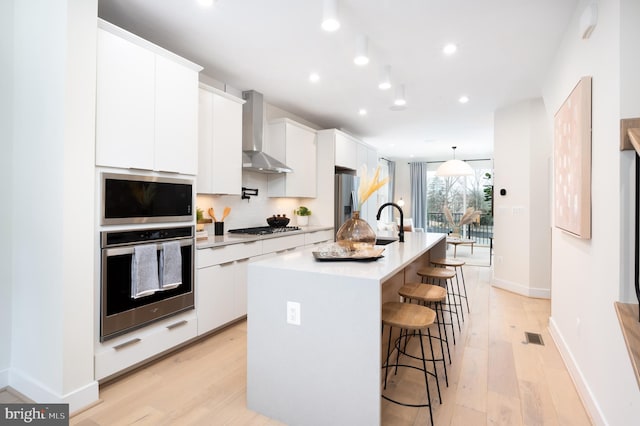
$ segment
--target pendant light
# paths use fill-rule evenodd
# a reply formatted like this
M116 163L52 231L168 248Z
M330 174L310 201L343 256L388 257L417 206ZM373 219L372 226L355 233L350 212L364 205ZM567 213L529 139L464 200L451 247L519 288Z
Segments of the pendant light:
M387 90L391 88L392 84L391 83L391 66L387 65L382 69L382 73L381 77L378 88L382 90Z
M332 32L338 30L340 27L340 23L338 19L338 0L324 0L322 27L325 31Z
M394 100L394 105L399 107L404 106L406 105L406 101L405 94L404 85L399 85L396 89L396 94Z
M366 35L359 34L356 38L356 54L354 58L354 62L356 65L363 66L369 63L368 48L368 40Z
M455 159L455 152L456 146L453 146L453 159L447 161L438 167L435 174L440 177L465 176L473 175L473 170L470 165L462 161Z

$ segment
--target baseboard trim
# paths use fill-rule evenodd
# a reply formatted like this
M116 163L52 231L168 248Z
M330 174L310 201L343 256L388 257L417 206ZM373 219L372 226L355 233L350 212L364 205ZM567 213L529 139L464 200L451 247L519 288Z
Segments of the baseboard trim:
M579 395L591 419L595 425L605 425L607 424L600 408L579 367L578 366L572 353L565 341L553 317L550 317L548 329L552 338L575 385Z
M518 294L529 297L537 298L550 299L551 295L550 289L540 288L531 288L517 283L511 282L506 280L498 279L494 277L492 281L492 286L499 288Z
M8 386L9 386L37 403L65 403L69 404L69 412L72 413L82 409L98 401L99 389L99 385L97 381L92 381L83 386L63 395L53 391L43 384L20 371L12 368L9 372Z

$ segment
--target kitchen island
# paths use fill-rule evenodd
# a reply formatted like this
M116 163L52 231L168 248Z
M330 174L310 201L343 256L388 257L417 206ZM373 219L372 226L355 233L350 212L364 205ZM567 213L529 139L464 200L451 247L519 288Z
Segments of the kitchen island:
M373 261L317 261L313 255L313 248L283 254L250 264L248 269L247 404L250 409L291 425L374 425L380 423L381 343L381 306L385 301L398 300L397 290L405 281L416 281L416 269L428 265L431 257L446 257L445 234L405 233L405 243L394 242L385 246L383 257Z

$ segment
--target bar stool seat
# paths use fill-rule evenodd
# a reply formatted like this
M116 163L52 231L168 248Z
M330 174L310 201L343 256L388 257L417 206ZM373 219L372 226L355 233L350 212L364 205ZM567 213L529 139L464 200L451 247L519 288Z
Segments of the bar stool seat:
M456 275L454 270L449 269L445 268L431 267L425 267L418 269L417 274L424 278L429 278L441 280L451 279Z
M392 327L400 328L400 336L396 341L394 348L397 352L395 367L396 374L399 367L415 369L423 372L424 376L426 393L426 402L417 404L401 402L382 394L382 398L400 405L414 407L429 407L430 420L433 425L433 420L428 376L432 374L435 378L438 390L438 395L441 401L440 391L429 327L435 322L436 314L432 309L415 304L395 302L385 302L382 306L382 326L390 326L386 359L382 367L385 371L384 380L384 389L386 390L389 366L389 360L391 353ZM406 341L409 337L409 331L413 331L418 333L421 353L420 357L411 355L406 352ZM422 332L426 329L431 351L431 359L425 357ZM422 367L400 363L401 354L421 361ZM427 360L432 360L434 369L433 373L429 371L426 366ZM402 347L403 336L405 340L404 349Z
M456 259L450 258L440 258L438 259L431 260L431 263L437 266L442 267L453 267L454 271L456 271L456 285L457 283L459 297L464 298L466 303L468 314L470 311L469 304L467 295L466 282L465 284L464 274L462 266L466 264L464 261ZM462 281L462 292L460 292L460 286L458 278L458 271L461 278L460 281Z

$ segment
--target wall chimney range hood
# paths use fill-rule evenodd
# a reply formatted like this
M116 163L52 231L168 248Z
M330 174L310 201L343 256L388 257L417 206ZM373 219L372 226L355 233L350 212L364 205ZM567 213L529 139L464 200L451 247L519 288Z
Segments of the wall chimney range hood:
M286 173L294 171L281 162L274 158L263 152L264 122L264 108L263 95L253 90L242 92L243 99L246 101L243 107L243 169L256 172L265 173Z

